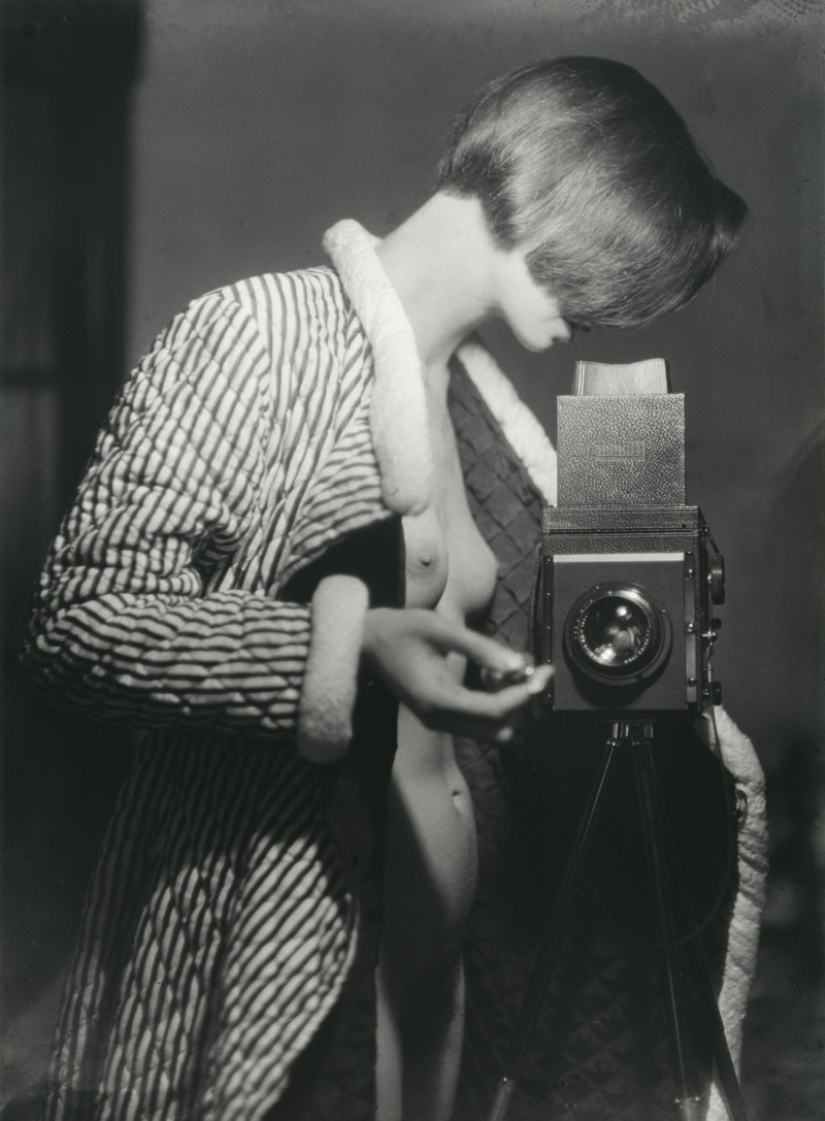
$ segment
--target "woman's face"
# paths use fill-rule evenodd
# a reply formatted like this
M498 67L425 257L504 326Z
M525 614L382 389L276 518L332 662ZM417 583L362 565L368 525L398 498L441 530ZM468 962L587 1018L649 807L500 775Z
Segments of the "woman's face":
M533 277L526 263L524 249L514 248L502 253L498 278L498 311L508 324L519 342L528 350L538 352L545 350L557 341L568 342L574 330L564 317L558 302L545 286L539 284Z

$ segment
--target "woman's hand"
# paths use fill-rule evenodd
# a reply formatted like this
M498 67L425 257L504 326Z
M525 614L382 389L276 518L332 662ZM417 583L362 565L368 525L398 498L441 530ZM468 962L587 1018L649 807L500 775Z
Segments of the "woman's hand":
M549 666L539 667L522 683L507 685L495 692L469 690L460 683L448 660L449 655L457 654L478 664L494 680L524 673L528 665L523 657L497 643L429 610L377 608L367 612L362 650L366 664L428 728L504 744L511 740L520 713L545 686L552 672Z

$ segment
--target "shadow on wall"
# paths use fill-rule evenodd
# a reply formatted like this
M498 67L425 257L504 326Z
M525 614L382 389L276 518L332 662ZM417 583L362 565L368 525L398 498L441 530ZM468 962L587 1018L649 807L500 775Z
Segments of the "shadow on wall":
M2 197L2 364L0 368L0 515L5 531L2 542L2 771L2 1059L0 1104L9 1103L3 1118L27 1117L36 1087L44 1072L66 963L79 926L81 903L118 787L130 757L131 734L58 712L31 694L16 665L33 587L46 549L90 451L98 427L123 376L128 191L129 99L141 38L141 0L102 4L84 0L4 0L2 6L2 132L5 161Z
M822 497L825 474L825 422L820 421L792 454L786 467L777 478L775 495L767 508L762 553L763 561L773 576L775 601L767 601L767 615L776 628L777 658L787 655L799 680L795 695L807 702L806 711L792 712L776 698L785 728L802 730L802 737L810 736L812 750L821 770L825 763L822 757L825 729L825 652L822 647L825 624L825 508Z
M788 633L781 647L798 653L799 672L806 674L802 684L813 701L808 715L802 713L796 722L788 718L789 736L768 771L768 805L771 822L771 891L765 919L765 937L786 930L797 929L798 982L805 986L819 986L825 975L825 933L823 929L823 891L825 887L825 739L822 726L825 721L825 686L822 655L825 573L825 559L821 550L823 513L819 501L825 463L825 424L818 425L792 459L768 521L767 534L780 550L794 550L800 559L799 571L806 576L794 586L794 619L809 617L814 623L804 634ZM800 540L798 509L808 510L810 519L807 535Z
M781 765L768 777L770 860L767 905L762 929L758 963L745 1029L741 1077L755 1118L762 1121L782 1118L801 1121L818 1116L825 1099L825 1011L822 896L825 885L825 856L822 821L825 786L821 749L813 739L798 739L787 745Z
M825 740L818 726L804 727L804 713L794 728L789 717L790 734L776 749L767 773L770 855L767 905L762 929L759 960L746 1027L743 1055L743 1078L757 1119L814 1117L825 1102L825 822ZM812 697L821 700L808 711L824 716L822 668L823 560L821 549L821 513L819 503L825 458L825 426L820 425L799 448L785 473L764 532L781 549L795 550L804 559L798 570L808 575L793 590L796 618L815 617L821 625L810 627L806 634L782 634L783 619L777 631L783 646L799 655L798 665L805 668ZM799 508L810 512L808 534L799 540Z

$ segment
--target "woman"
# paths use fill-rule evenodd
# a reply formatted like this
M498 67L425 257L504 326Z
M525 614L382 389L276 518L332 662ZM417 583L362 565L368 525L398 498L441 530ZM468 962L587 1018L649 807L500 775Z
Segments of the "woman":
M634 70L602 59L561 59L526 68L487 87L455 123L432 198L380 243L353 222L339 223L324 238L332 266L234 284L197 300L164 331L127 384L98 440L95 457L47 559L25 658L47 694L104 718L152 729L119 802L92 887L58 1032L49 1117L216 1118L374 1116L386 1121L449 1118L457 1079L463 1012L459 935L475 889L473 809L453 752L454 733L506 746L548 671L520 680L524 657L469 629L494 595L498 562L470 515L454 430L457 383L482 396L503 446L514 452L547 502L553 499L555 458L545 436L485 352L466 338L488 318L503 317L526 348L541 350L569 338L576 324L637 325L686 302L709 277L733 244L745 205L709 173L674 110ZM370 1054L376 1037L375 1083L348 1085L346 1047ZM470 662L505 687L485 692L462 684Z

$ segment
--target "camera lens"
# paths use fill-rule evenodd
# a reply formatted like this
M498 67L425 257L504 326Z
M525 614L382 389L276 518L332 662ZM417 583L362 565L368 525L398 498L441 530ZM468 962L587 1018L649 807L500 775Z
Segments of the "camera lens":
M578 599L569 612L565 626L565 643L567 652L577 668L595 681L620 685L631 684L651 675L662 663L669 653L671 642L671 629L668 614L658 597L638 585L624 583L594 586Z
M651 642L651 630L645 614L638 606L619 596L613 595L598 601L587 610L581 618L578 639L591 659L603 666L628 665L639 660Z

